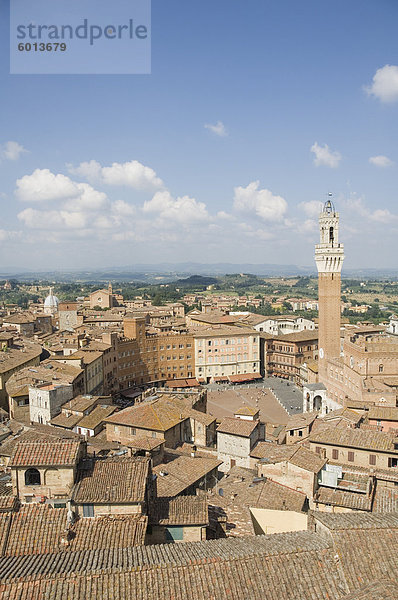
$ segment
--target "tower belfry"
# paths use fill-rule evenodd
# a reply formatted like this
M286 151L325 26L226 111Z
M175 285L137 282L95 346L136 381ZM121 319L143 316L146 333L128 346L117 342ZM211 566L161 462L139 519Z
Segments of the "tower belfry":
M329 199L325 203L322 211L319 216L320 242L315 248L315 259L318 271L319 319L319 341L318 345L319 351L319 380L321 383L326 374L327 360L340 356L341 297L341 271L344 258L344 249L343 244L339 243L339 215L336 211L333 202Z

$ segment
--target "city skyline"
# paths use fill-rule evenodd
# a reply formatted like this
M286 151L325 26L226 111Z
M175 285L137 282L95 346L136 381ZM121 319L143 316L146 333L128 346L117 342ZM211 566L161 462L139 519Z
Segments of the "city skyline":
M1 5L3 51L0 66L2 85L0 151L0 240L1 266L34 269L104 268L133 264L171 262L281 264L312 265L319 209L330 191L341 217L341 234L346 246L346 268L395 268L395 239L398 228L396 202L397 158L395 145L398 102L398 72L394 26L397 8L393 2L336 2L332 8L310 1L299 7L292 1L235 5L202 3L200 10L171 0L167 7L154 0L152 11L152 76L9 76L7 8Z

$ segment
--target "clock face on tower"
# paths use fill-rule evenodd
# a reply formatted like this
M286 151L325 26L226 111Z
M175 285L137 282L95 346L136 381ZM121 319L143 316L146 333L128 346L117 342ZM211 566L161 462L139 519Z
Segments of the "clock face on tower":
M322 360L324 357L324 352L323 348L320 348L319 351L319 356Z

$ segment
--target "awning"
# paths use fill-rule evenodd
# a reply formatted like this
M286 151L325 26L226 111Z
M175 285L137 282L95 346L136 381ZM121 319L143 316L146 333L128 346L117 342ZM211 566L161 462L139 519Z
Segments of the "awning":
M260 379L262 379L262 375L258 373L249 373L245 374L230 375L228 380L232 383L237 383L241 382L252 381Z
M185 379L175 379L166 381L165 385L166 387L175 388L200 387L200 383L195 379L197 378L189 378Z
M222 382L229 381L229 377L227 376L216 376L218 377L214 377L213 380L215 382Z

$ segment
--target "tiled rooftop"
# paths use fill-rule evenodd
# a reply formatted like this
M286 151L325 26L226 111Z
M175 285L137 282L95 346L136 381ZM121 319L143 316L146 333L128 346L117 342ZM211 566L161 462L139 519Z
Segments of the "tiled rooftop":
M397 583L397 529L390 530L392 523L390 516L380 516L374 529L355 528L365 515L369 520L373 516L352 513L349 531L333 527L331 536L309 532L298 532L189 543L160 545L114 550L94 550L33 557L6 558L0 559L0 597L9 600L82 600L124 600L129 597L144 600L219 600L245 598L252 600L341 600L346 597L350 600L396 600L391 593ZM343 515L328 514L329 524L339 521ZM371 592L385 594L371 596Z
M194 457L183 455L174 454L169 452L167 456L169 460L166 463L158 465L153 468L153 472L157 475L157 493L159 497L167 497L176 496L195 483L223 463L215 458ZM160 475L161 472L167 472L167 475ZM209 485L215 485L212 480Z
M398 455L398 450L394 445L395 436L388 433L360 429L342 428L333 427L310 435L309 442L348 447L393 453Z
M244 420L239 418L225 417L221 422L217 429L217 433L221 433L245 437L250 437L253 432L259 424L259 421Z
M107 459L96 459L88 461L87 468L79 470L78 481L74 488L72 496L76 503L97 503L106 504L110 502L122 504L144 502L150 462L148 458L137 457L133 458L116 457Z
M205 413L193 409L189 399L182 398L176 394L163 394L151 401L145 401L140 404L125 409L117 413L106 419L106 422L157 431L166 431L190 417L194 418L200 422L207 426L214 422L215 418Z
M207 501L204 496L178 496L173 498L160 498L153 502L150 507L150 515L149 519L151 524L168 525L204 525L208 524L208 512Z
M80 519L75 522L68 531L68 523L67 519L68 509L64 508L53 508L49 505L30 504L22 506L17 512L0 514L0 538L3 542L0 548L2 556L15 556L32 555L94 549L108 549L128 547L144 544L147 523L147 518L134 515L111 516L97 517L93 519Z
M307 497L302 493L265 478L257 478L252 470L234 466L218 483L217 487L209 498L209 502L212 506L221 508L226 513L230 535L246 535L254 533L250 508L259 508L275 510L290 510L298 512L302 511ZM219 494L222 489L222 495Z
M327 461L314 452L300 445L277 445L265 442L260 442L252 451L250 455L254 458L258 459L265 464L272 464L287 461L301 468L315 473L319 472Z
M98 405L89 414L85 416L79 421L78 426L81 428L89 429L93 430L106 420L109 416L115 412L116 406Z
M74 466L77 462L79 451L81 446L81 442L67 439L69 440L46 440L26 441L18 442L11 456L9 466L14 467L49 466Z

